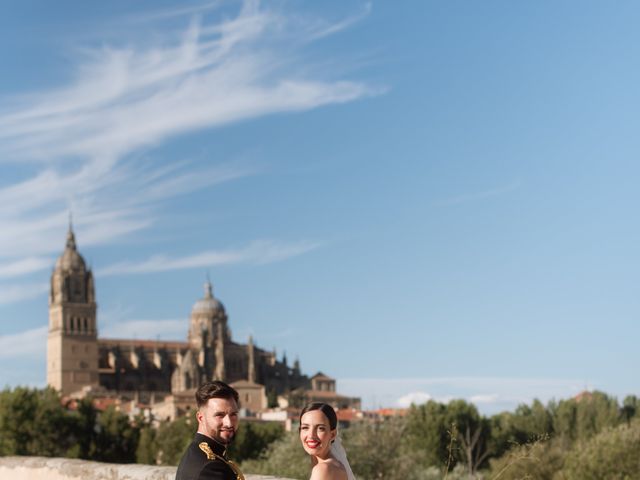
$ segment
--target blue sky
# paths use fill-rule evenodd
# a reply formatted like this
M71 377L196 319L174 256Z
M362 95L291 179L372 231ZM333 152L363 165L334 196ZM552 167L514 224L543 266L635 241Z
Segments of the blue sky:
M466 398L488 413L534 399L566 398L590 387L620 396L640 393L635 369L640 328L638 192L640 137L635 133L640 91L640 36L636 23L640 9L636 2L468 2L283 1L271 2L50 2L5 0L0 18L0 366L0 384L44 385L48 277L63 247L69 210L73 211L78 246L96 273L99 333L110 337L184 339L191 306L201 295L206 272L210 272L215 294L226 306L234 339L243 342L252 334L258 346L298 359L307 374L321 370L337 378L341 392L362 396L366 406L396 406L427 399Z

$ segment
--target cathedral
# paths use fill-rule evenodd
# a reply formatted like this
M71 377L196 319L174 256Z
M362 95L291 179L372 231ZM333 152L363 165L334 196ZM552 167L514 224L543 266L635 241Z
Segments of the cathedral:
M359 399L340 396L335 391L335 380L320 373L310 378L302 373L298 360L290 367L285 357L278 361L275 352L258 349L250 336L247 344L236 343L232 339L224 306L214 295L211 283L205 282L203 297L192 306L186 341L165 341L99 338L97 327L97 307L93 274L78 251L73 230L70 224L64 251L57 260L51 278L49 301L49 325L47 357L47 382L64 396L79 397L89 394L95 397L110 398L122 404L127 402L148 405L161 417L174 418L183 414L192 406L194 390L205 380L218 379L230 383L240 392L242 408L255 412L277 404L278 399L291 398L328 401L338 408L359 405Z

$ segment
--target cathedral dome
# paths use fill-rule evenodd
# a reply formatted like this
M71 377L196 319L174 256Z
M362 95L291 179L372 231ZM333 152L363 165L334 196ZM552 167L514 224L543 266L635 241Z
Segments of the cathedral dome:
M84 259L78 252L76 248L75 237L70 225L67 235L66 247L61 256L57 259L55 267L57 271L63 270L64 271L77 271L86 272L86 265Z
M206 282L204 287L205 287L205 297L196 301L192 309L192 314L205 314L215 316L220 313L224 314L225 310L224 307L220 301L213 297L212 286L210 282Z

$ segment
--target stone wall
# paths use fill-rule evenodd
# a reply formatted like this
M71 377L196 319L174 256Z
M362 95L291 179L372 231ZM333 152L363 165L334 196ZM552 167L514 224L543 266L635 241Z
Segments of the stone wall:
M37 457L0 457L0 479L23 480L175 480L176 467L166 467L131 464L112 464L73 459ZM254 475L245 475L246 480L288 480L281 477Z

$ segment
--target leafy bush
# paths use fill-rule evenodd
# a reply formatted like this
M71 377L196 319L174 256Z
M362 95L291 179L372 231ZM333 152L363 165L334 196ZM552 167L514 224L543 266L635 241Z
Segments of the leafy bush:
M245 421L241 421L236 437L229 449L229 455L235 462L242 462L249 459L259 458L268 446L273 442L283 437L285 432L283 425L277 422L264 422L264 423Z
M610 428L603 431L589 440L577 443L567 456L563 475L566 480L633 480L640 479L640 420L637 419L629 425L624 424L616 428Z
M498 480L519 480L523 479L552 480L562 468L566 446L562 440L533 441L535 442L515 446L504 455L491 461L491 466L488 478Z
M301 445L297 432L288 432L279 439L268 446L261 456L257 459L247 460L242 462L241 467L244 472L249 472L253 474L274 475L293 479L308 480L311 467L309 458L304 451Z
M21 387L17 387L13 391L6 389L0 392L0 455L67 456L76 443L75 439L78 435L77 424L72 413L62 407L59 395L51 388L40 390Z
M159 426L155 435L156 463L163 465L178 465L179 462L184 452L193 439L197 428L197 423L195 419L195 413L178 419L171 422L164 422Z

